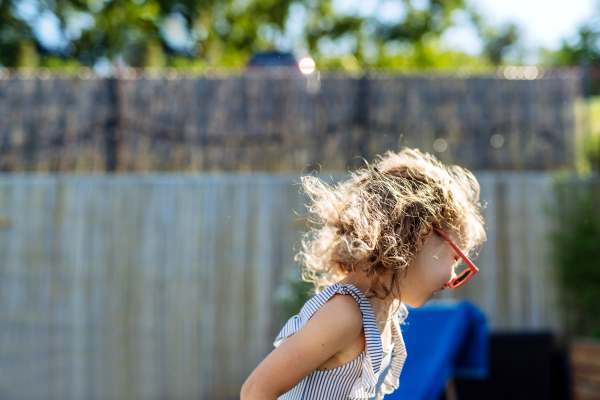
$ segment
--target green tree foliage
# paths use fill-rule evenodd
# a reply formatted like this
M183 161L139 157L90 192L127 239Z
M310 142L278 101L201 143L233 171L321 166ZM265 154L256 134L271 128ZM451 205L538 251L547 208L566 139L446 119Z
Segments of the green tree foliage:
M121 59L131 66L145 66L184 65L243 67L253 52L275 49L288 50L303 48L313 56L320 67L344 68L350 70L368 67L405 67L474 66L499 62L503 49L516 41L516 29L497 33L483 27L482 19L467 4L465 0L427 0L417 7L414 0L396 0L405 12L397 21L383 21L370 16L335 14L331 0L52 0L0 0L0 62L6 66L19 66L16 49L28 41L39 48L40 43L32 28L32 22L19 17L18 6L24 2L34 4L39 14L43 11L54 13L60 21L60 28L66 44L60 57L67 57L81 64L92 66L100 61L115 62ZM486 50L489 60L442 48L439 41L443 33L454 24L453 14L460 11L465 12L488 43ZM295 18L305 21L299 37L292 40L287 29L290 20ZM172 40L168 34L173 26L179 26L178 40ZM330 49L346 49L342 55ZM41 62L48 64L47 57Z
M597 180L586 180L570 177L562 177L555 180L554 187L557 201L550 210L556 222L556 228L550 236L552 244L558 282L561 289L561 302L568 334L600 337L600 218L599 207L600 187Z
M311 54L315 54L320 65L337 67L342 66L347 69L370 67L402 68L407 67L436 67L481 66L487 64L481 57L473 57L459 51L443 49L440 43L441 36L454 25L453 17L456 12L463 12L478 31L482 31L482 18L463 0L430 0L425 7L416 8L412 0L398 0L405 12L403 17L396 22L382 21L372 17L364 18L353 16L338 16L331 19L315 10L313 15L317 15L308 26L307 40ZM324 45L342 45L350 43L350 51L343 57L332 57L323 51Z
M93 65L100 59L104 58L113 61L120 56L131 66L161 65L160 57L156 57L157 50L162 53L169 52L193 58L201 58L213 65L234 66L243 65L251 51L272 48L274 40L283 31L291 0L200 0L61 0L51 5L41 4L41 0L28 0L35 3L38 10L48 9L59 17L63 33L70 43L70 56L85 65ZM21 0L3 0L0 4L0 62L6 66L18 66L15 49L27 40L37 41L30 23L18 17L17 8ZM179 18L184 21L184 32L188 39L187 48L178 48L169 42L165 34L166 23ZM86 27L81 28L81 21L91 21Z
M78 12L93 16L94 24L89 30L83 30L80 37L71 41L74 46L74 56L87 65L92 65L100 58L105 57L111 61L120 55L127 61L135 66L156 64L150 61L153 48L158 43L162 51L162 39L159 32L158 21L160 17L160 6L155 0L149 0L139 4L131 0L115 0L106 2L96 0L89 2Z
M15 5L11 1L5 0L0 1L0 64L13 66L25 62L22 58L22 54L29 49L35 48L35 42L32 40L33 36L33 29L27 22L20 18L16 17Z
M582 173L595 172L600 172L600 96L594 96L588 99L581 99L578 103L578 114L583 117L579 125L582 132L577 135L578 157L578 171Z
M553 51L546 49L542 49L542 54L545 64L553 66L583 66L588 73L588 80L587 85L590 94L600 95L600 76L598 75L600 71L600 1L597 1L597 5L596 12L591 16L589 20L580 26L575 40L570 42L564 39L561 46L557 51Z
M275 297L275 301L282 311L282 323L286 321L293 316L298 314L305 303L316 294L314 284L301 280L301 274L299 270L292 270L286 277L284 284L276 291Z
M554 65L563 65L567 66L576 65L600 65L600 25L588 24L579 28L577 42L570 44L563 40L561 48L555 52L546 52L547 59Z
M523 55L518 46L520 35L519 29L514 23L510 23L502 29L487 28L483 28L483 34L486 38L486 44L484 48L484 55L489 60L492 65L500 65L508 57L513 60L518 64L522 63Z
M579 27L578 33L575 41L570 43L564 39L559 50L555 51L544 50L544 55L547 63L553 65L569 66L576 65L600 65L600 1L598 1L596 11L590 18L590 19Z

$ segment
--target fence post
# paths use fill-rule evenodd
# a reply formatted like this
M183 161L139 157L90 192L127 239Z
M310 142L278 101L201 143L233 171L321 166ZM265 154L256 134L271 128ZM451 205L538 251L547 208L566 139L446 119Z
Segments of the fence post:
M586 60L582 65L583 75L581 81L582 90L582 94L585 99L589 99L592 95L593 90L593 86L591 68L590 62Z
M369 105L368 100L369 82L365 74L358 80L358 84L355 117L355 134L358 130L359 137L355 139L358 146L358 153L360 157L368 160L371 156L369 150Z
M112 172L116 171L118 164L118 133L120 129L120 100L118 90L118 78L112 77L107 79L108 87L108 97L110 110L106 126L106 172Z

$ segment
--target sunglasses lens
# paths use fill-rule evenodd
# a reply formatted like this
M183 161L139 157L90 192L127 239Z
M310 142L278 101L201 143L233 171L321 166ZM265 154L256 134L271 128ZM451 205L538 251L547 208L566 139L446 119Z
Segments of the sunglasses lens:
M455 283L453 284L457 285L461 284L463 282L471 275L472 271L470 270L466 270L457 277Z

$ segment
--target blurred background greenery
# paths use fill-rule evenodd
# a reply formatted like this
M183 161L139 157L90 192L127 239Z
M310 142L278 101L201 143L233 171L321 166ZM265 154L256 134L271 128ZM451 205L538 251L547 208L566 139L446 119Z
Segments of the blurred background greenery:
M383 19L370 15L338 12L330 0L13 0L1 0L0 5L0 65L7 67L65 67L88 66L100 69L121 64L133 67L216 67L243 68L253 53L274 50L309 54L320 68L337 68L349 71L370 67L397 68L481 67L506 64L523 64L527 52L523 44L523 29L516 23L507 23L501 26L492 25L472 3L465 0L434 0L423 2L404 0L389 2L403 10L403 17ZM600 62L600 12L596 12L581 24L576 38L564 41L559 49L537 48L539 63L550 66L597 66ZM475 30L483 45L479 55L443 45L441 38L448 30L466 25ZM55 26L52 41L48 36L48 29L39 28L41 23Z
M597 208L600 203L600 185L597 179L568 174L557 174L553 183L556 201L548 210L553 217L555 224L554 230L549 234L552 244L554 264L559 282L561 309L566 335L591 336L600 339L600 320L598 316L600 301L600 270L599 266L600 254L600 215Z

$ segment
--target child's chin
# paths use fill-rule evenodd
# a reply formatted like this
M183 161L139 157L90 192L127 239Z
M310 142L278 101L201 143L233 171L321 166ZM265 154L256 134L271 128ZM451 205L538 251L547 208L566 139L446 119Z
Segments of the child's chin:
M433 293L430 297L422 301L409 303L404 303L406 304L412 308L419 308L424 306L427 302L433 298Z

